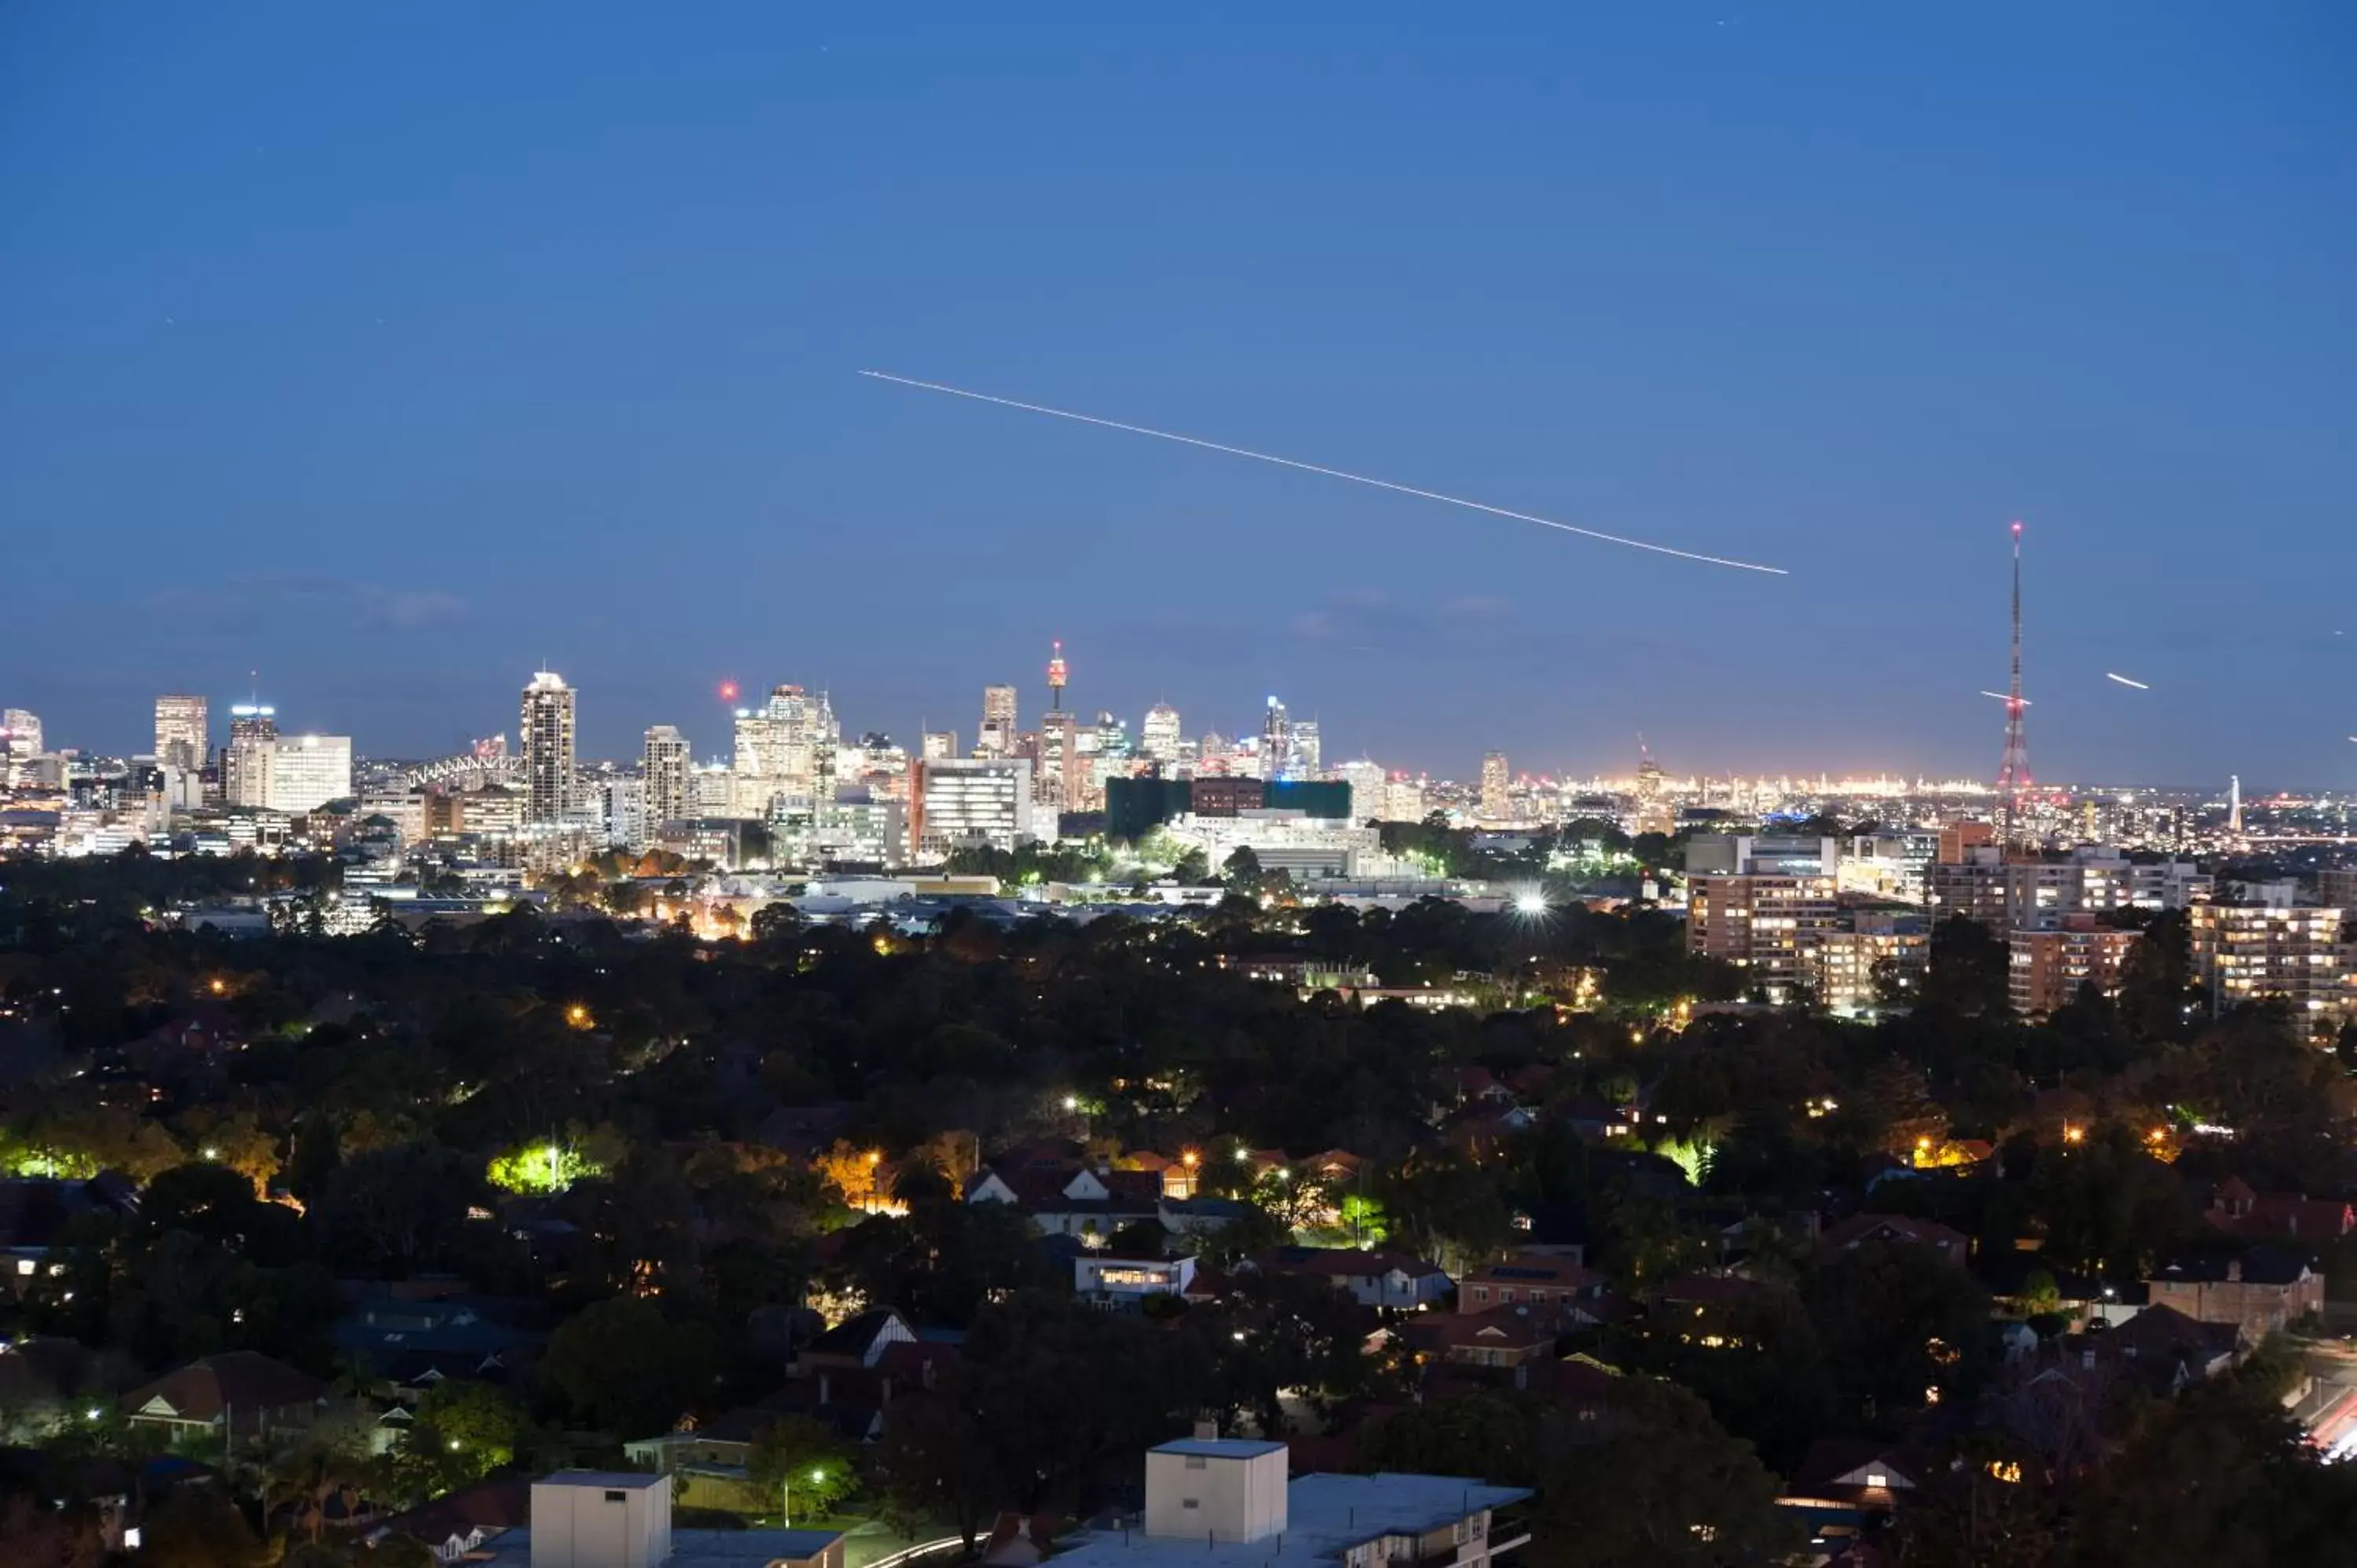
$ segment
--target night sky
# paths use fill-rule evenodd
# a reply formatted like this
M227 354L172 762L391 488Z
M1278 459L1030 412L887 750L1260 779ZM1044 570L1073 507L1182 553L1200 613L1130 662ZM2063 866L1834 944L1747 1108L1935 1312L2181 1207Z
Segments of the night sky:
M585 753L631 753L645 725L677 723L705 756L727 744L719 681L828 686L848 729L974 728L985 681L1016 681L1033 716L1051 636L1066 639L1076 708L1180 705L1189 732L1252 726L1267 692L1323 722L1328 751L1463 776L1494 746L1524 768L1628 769L1640 730L1672 770L1881 768L1994 776L2003 728L2007 523L2027 520L2030 759L2040 778L2357 787L2357 9L2341 3L1491 6L1181 7L1160 26L1110 24L1102 6L96 5L27 0L0 8L0 692L86 749L145 749L155 692L262 693L292 725L352 733L363 752L425 756L515 724L517 689L544 660L580 687ZM868 366L1232 443L1792 572L1780 579L1653 556L1337 481L862 380Z

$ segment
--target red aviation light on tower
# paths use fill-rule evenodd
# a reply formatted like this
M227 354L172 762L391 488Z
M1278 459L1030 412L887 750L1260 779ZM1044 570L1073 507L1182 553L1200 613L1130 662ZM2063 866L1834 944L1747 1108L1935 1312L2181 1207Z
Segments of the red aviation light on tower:
M718 684L717 696L724 702L733 703L739 697L740 690L738 682L733 680L724 680Z
M1051 693L1051 704L1054 709L1060 710L1060 696L1068 680L1068 665L1062 654L1060 639L1051 641L1051 658L1048 664L1047 678Z

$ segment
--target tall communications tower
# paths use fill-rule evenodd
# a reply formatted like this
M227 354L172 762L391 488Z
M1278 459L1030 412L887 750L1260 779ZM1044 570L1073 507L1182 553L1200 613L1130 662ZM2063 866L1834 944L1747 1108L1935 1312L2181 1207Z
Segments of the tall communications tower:
M2022 798L2031 785L2024 731L2025 703L2022 695L2021 621L2021 521L2016 521L2011 527L2013 551L2010 647L2010 676L2007 700L2007 726L2005 748L1996 787L2001 801L2002 841L2009 854L2017 846Z
M1051 643L1051 658L1048 665L1047 677L1051 694L1051 711L1060 711L1061 695L1068 680L1068 666L1062 654L1060 639Z

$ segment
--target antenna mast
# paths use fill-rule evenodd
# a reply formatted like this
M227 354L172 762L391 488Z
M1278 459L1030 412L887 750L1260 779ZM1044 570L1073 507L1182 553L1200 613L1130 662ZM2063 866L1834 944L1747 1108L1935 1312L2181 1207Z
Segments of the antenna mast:
M2010 644L2010 675L2007 701L2007 724L2005 748L1997 782L2001 811L2002 836L2006 853L2012 855L2018 848L2022 797L2031 785L2024 732L2025 702L2022 696L2021 620L2021 521L2012 523L2013 553Z

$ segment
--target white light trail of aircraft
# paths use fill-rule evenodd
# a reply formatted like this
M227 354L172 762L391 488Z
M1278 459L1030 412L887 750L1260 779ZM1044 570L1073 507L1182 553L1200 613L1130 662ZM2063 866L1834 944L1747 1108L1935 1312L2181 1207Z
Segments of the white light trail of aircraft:
M2007 702L2011 700L2007 693L1983 689L1978 693L2002 702ZM2023 706L2034 705L2031 700L2024 698L2022 702Z
M2141 691L2147 691L2151 688L2148 683L2112 672L2106 671L2106 678L2124 686Z
M1164 440L1329 477L1535 524L1598 541L1694 562L1770 575L1789 575L1784 568L1703 553L1572 525L1534 515L1362 475L1195 437L928 381L875 370L862 370L858 374L888 382Z

